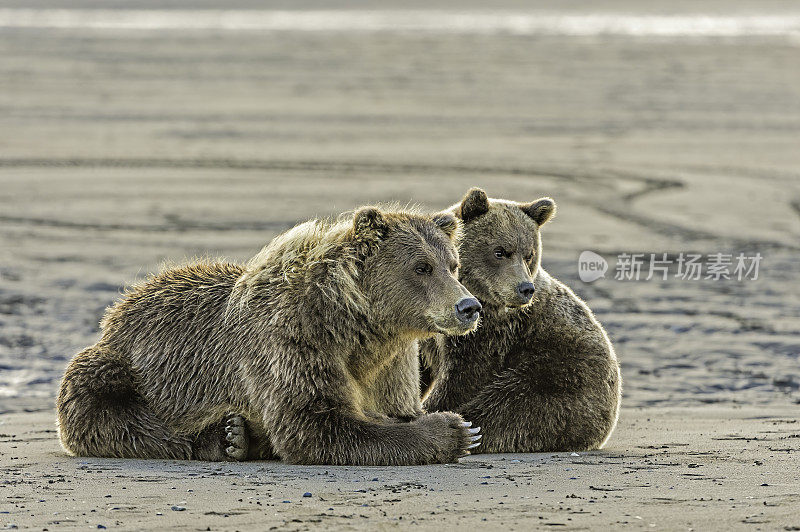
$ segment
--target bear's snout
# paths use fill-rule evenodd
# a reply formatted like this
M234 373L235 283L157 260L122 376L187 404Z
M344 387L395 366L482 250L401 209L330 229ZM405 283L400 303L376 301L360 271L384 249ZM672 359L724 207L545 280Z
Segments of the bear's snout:
M534 284L531 282L524 282L517 285L515 292L523 305L528 303L532 298L534 294L535 290Z
M463 323L471 323L475 321L479 318L479 313L483 307L475 297L468 297L460 300L455 306L456 317Z

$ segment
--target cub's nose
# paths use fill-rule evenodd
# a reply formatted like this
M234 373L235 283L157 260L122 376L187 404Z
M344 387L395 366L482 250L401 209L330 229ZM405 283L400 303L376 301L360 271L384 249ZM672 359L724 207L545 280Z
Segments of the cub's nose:
M482 307L476 298L464 298L458 302L455 306L456 315L459 320L465 323L473 322L478 319Z
M529 282L524 282L517 285L516 291L519 296L523 301L528 302L533 297L535 290L533 283Z

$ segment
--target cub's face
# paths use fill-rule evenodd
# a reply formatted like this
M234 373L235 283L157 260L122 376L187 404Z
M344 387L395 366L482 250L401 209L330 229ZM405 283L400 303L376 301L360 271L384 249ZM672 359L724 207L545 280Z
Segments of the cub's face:
M464 223L464 235L459 249L462 263L460 278L463 284L485 304L497 307L516 308L526 306L532 302L535 294L534 281L541 261L541 245L539 228L555 214L555 203L550 198L543 198L530 203L519 203L502 200L489 200L482 190L473 188L453 210Z
M478 326L480 303L458 280L459 257L455 244L460 228L459 222L453 215L446 213L430 216L422 216L407 214L380 213L381 237L376 249L364 260L364 284L374 311L388 327L423 337L439 333L452 335L469 333Z

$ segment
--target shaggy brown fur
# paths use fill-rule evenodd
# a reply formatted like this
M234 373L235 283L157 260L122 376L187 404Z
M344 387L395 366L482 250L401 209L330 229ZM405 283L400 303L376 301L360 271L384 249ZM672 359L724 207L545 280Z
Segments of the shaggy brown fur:
M481 189L472 189L451 211L464 221L464 237L460 246L461 266L460 279L484 304L482 324L476 333L461 337L440 337L422 344L423 361L434 370L435 382L423 404L430 411L453 409L483 428L482 452L576 451L600 448L607 441L617 422L621 390L621 378L615 352L603 328L586 305L571 290L540 267L541 247L539 228L555 213L555 204L549 197L525 204L501 200L489 200ZM516 289L528 281L533 283L535 291L531 302Z
M60 440L67 451L82 456L224 460L232 458L281 458L289 462L311 464L395 465L450 462L465 454L477 438L458 414L447 412L425 414L421 408L416 341L439 333L462 334L475 329L478 315L468 319L456 315L455 305L471 295L456 279L458 222L452 215L423 216L410 212L385 212L371 206L337 220L309 221L279 236L245 266L227 263L200 263L168 270L133 288L104 315L102 340L76 356L68 366L57 401ZM247 425L237 416L222 422L232 410L242 415Z

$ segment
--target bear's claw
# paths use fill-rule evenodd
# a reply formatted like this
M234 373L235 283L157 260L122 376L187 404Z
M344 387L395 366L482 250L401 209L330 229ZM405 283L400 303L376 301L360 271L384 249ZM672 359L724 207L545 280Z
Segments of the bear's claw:
M247 434L244 417L234 414L230 414L225 429L225 440L232 444L224 449L227 456L236 461L242 461L246 459L248 453L249 441Z
M457 459L463 458L471 454L470 450L480 445L482 436L482 434L479 434L481 427L469 428L472 426L472 422L463 421L462 424L466 436L463 441L465 445L462 448L460 453L457 457Z

